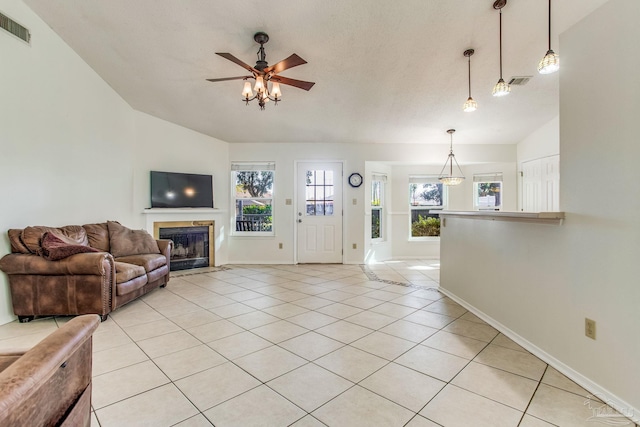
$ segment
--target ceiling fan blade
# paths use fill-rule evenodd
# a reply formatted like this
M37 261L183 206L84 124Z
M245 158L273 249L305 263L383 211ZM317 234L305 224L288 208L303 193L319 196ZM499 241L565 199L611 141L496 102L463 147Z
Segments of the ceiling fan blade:
M273 76L270 81L276 81L280 83L296 87L302 89L309 91L315 84L315 82L310 82L298 80L280 76Z
M271 66L264 69L265 74L273 71L276 75L277 74L287 69L300 65L306 64L307 62L296 54L292 54L292 55L285 59Z
M214 82L227 81L232 80L236 80L252 78L254 76L239 76L237 77L220 78L216 79L206 79L207 81Z
M237 58L233 55L229 53L215 53L218 55L239 65L245 69L250 72L259 74L258 70Z

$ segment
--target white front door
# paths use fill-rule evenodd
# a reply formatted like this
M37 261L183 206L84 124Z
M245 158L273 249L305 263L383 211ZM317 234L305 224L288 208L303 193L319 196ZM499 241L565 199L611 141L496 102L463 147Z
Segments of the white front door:
M297 226L297 262L302 263L342 263L342 162L299 162L297 166L297 181L298 185L296 222Z

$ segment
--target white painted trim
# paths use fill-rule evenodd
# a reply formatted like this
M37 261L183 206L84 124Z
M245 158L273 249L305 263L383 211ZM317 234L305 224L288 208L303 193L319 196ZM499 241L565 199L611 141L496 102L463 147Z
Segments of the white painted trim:
M440 291L508 337L531 353L539 358L594 395L616 410L621 413L633 413L632 421L636 423L640 422L640 410L631 406L631 405L611 392L573 369L519 335L506 326L476 308L443 287L438 287Z

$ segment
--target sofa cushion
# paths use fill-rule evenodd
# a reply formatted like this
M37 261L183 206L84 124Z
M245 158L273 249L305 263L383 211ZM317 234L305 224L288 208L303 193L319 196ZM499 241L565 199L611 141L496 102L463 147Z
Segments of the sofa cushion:
M134 255L123 257L119 257L114 260L117 262L132 264L137 265L143 267L147 273L165 265L166 265L167 261L166 257L161 254L143 254L139 255Z
M99 223L97 224L86 224L82 226L85 230L87 234L88 241L90 246L105 252L110 252L109 233L107 223Z
M148 282L147 275L143 275L125 282L116 284L116 295L119 296L125 295L138 290L138 294L142 295L142 291L140 291Z
M120 284L128 281L135 278L146 275L144 267L128 263L120 262L115 262L116 276L116 284Z
M42 239L41 248L41 254L46 260L55 261L80 253L94 252L98 252L100 251L89 246L76 244L73 240L60 235L58 235L52 232L46 232Z
M27 254L31 253L29 249L25 246L21 239L22 229L8 229L8 236L10 241L12 253L16 253Z
M27 227L22 231L21 240L31 253L36 254L41 250L42 237L48 232L52 232L57 235L66 237L75 243L75 244L87 246L88 242L86 231L81 226L73 225L58 228L42 226L33 226Z
M132 230L123 226L116 222L108 221L107 224L109 233L110 245L110 252L116 258L142 254L161 254L156 241L149 233L144 230Z

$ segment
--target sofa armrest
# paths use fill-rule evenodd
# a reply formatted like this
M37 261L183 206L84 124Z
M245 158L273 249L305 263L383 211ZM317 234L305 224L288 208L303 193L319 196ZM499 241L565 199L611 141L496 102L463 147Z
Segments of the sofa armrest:
M171 240L164 239L162 240L156 240L160 251L163 254L169 257L170 257L170 252L173 247L173 241Z
M94 253L82 253L70 256L61 260L55 261L49 261L37 255L17 254L8 254L0 260L0 269L7 274L26 275L96 275L103 276L113 269L115 264L111 254L104 252L96 252Z
M0 425L59 425L59 418L65 414L91 382L91 336L100 323L99 316L95 315L77 316L48 336L0 373ZM87 418L91 408L87 407Z
M171 252L173 248L173 241L171 240L157 240L158 247L162 254L166 257L167 261L167 266L170 267L170 264Z

